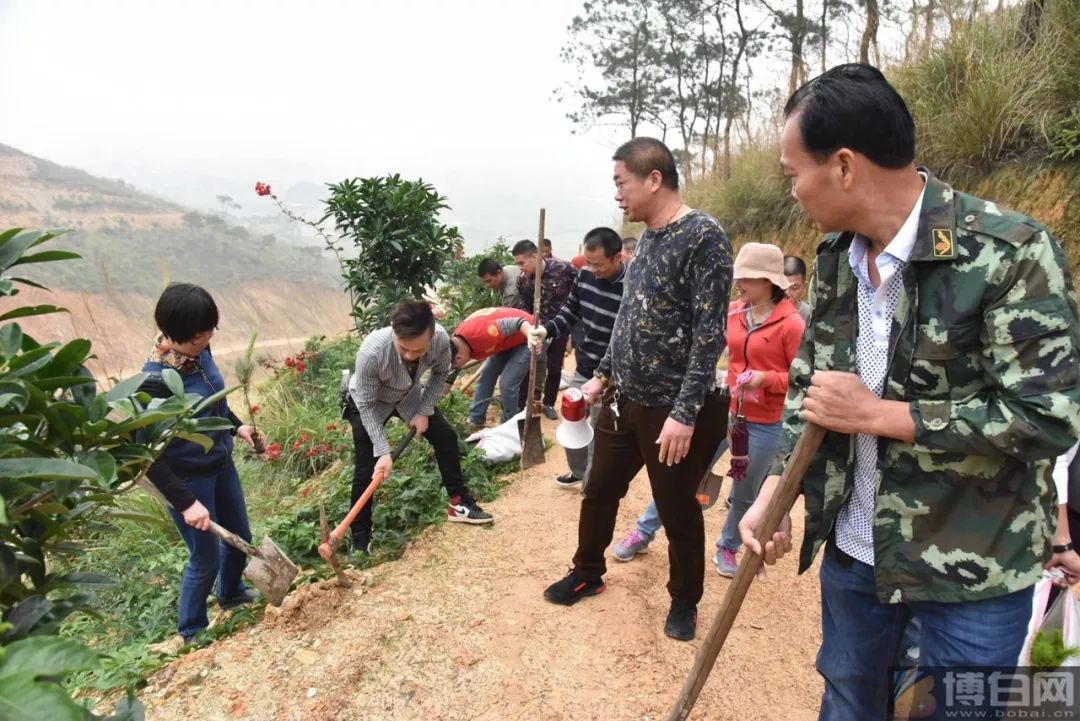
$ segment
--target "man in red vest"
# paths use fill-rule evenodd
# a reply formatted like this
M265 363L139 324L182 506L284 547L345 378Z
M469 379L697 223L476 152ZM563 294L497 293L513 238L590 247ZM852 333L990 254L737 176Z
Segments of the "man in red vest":
M469 431L475 431L484 426L488 406L493 395L496 381L499 381L502 407L501 422L507 421L521 410L524 400L521 396L522 385L527 382L529 368L528 333L533 327L533 316L527 312L516 308L494 307L479 310L467 317L454 331L451 338L454 368L460 368L471 360L486 360L477 384L474 401L469 412ZM544 370L538 365L537 377L542 379Z

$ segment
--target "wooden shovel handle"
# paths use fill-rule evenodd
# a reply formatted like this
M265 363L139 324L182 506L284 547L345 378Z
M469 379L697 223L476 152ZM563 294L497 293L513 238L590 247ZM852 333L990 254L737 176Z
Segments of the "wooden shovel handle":
M546 209L541 208L539 214L537 252L534 274L533 324L539 327L540 321L542 278L544 265L543 248L543 241L545 234ZM536 353L529 353L529 370L527 399L525 407L525 416L522 436L523 460L524 458L524 447L529 434L530 425L534 422L532 416L533 398L536 379L537 357Z
M686 721L708 677L739 611L746 594L762 562L761 556L747 551L743 556L733 579L728 585L726 594L709 630L704 639L678 697L667 717L667 721ZM783 518L787 516L799 495L803 478L825 435L825 429L810 423L805 423L804 428L765 511L765 517L756 537L762 548L777 530Z
M258 556L258 549L234 533L228 530L211 520L208 531L223 541L252 557ZM144 490L168 508L173 509L172 505L157 488L150 483L145 477L140 477L137 482Z
M367 503L384 480L383 476L375 475L368 487L359 498L339 525L331 532L329 542L332 548L336 547L341 541L346 531ZM417 431L414 427L410 427L408 433L399 443L392 453L392 460L396 461L404 450L415 436Z

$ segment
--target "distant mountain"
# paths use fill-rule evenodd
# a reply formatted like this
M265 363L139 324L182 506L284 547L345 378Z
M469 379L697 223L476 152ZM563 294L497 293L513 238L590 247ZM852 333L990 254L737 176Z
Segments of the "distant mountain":
M168 280L189 280L213 289L230 287L249 282L299 282L325 288L340 288L336 264L317 245L298 245L298 234L289 220L274 215L279 225L248 223L223 213L199 212L140 190L122 180L105 179L0 145L0 227L42 227L70 229L58 244L82 254L82 260L42 266L36 273L53 288L94 293L110 290L154 296Z
M25 153L7 145L0 144L0 224L6 227L45 225L83 229L95 229L125 223L132 227L180 226L185 210L182 206L140 191L121 180L104 179L74 168L66 167Z

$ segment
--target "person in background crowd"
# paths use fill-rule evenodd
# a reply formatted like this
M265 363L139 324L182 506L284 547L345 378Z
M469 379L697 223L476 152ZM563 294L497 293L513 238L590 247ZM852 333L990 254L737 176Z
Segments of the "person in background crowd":
M576 365L574 375L570 381L570 387L580 388L589 380L606 352L622 297L625 268L621 260L621 240L617 232L609 228L595 228L586 234L584 242L585 256L589 264L580 271L565 304L553 318L532 330L529 336L529 347L539 348L545 340L557 339L576 329L580 329L581 337L574 344ZM591 443L586 449L565 449L570 472L556 477L556 483L563 488L577 488L588 475L588 469L594 451ZM590 423L595 426L600 409L599 403L591 407Z
M217 577L215 596L220 607L226 609L255 601L259 592L246 587L241 578L248 559L243 552L226 544L208 531L212 520L247 541L252 540L243 491L233 457L234 436L253 446L255 429L243 423L230 409L225 397L202 410L197 416L229 419L234 429L206 433L213 443L208 451L198 444L184 439L173 439L148 470L147 477L171 505L169 513L190 553L183 573L179 598L178 633L184 643L189 643L197 633L208 628L207 598ZM219 311L211 295L202 287L186 283L171 283L160 295L153 314L159 333L142 371L149 374L140 389L159 399L173 396L162 376L164 369L174 369L180 376L186 393L208 398L227 386L209 348L219 322Z
M825 682L819 720L888 718L892 688L890 671L908 619L920 622L919 666L926 669L1016 666L1030 616L1033 588L1049 558L1057 514L1050 469L1080 435L1080 320L1065 253L1048 231L1031 218L956 190L915 165L915 124L902 98L877 69L861 63L833 68L800 87L785 104L780 160L794 197L826 237L817 248L813 276L813 317L792 367L782 448L758 497L739 525L744 544L771 565L791 549L789 517L764 545L755 538L794 443L810 422L828 431L801 480L806 519L798 571L806 571L824 546L820 572L822 639L816 665ZM999 712L986 697L964 710L981 715Z
M546 322L557 314L567 299L578 273L567 261L552 258L543 261L539 323ZM543 414L552 421L558 417L554 404L559 388L566 347L569 339L567 334L550 343L546 355L547 368L542 398ZM537 247L531 240L521 240L511 249L516 265L522 271L517 284L523 310L531 312L533 308L537 254Z
M553 249L551 240L545 237L542 241L542 255L545 260L549 260L553 258Z
M485 258L478 264L477 275L485 286L499 294L501 306L517 308L523 306L518 292L518 279L520 271L516 265L500 266L494 259Z
M628 265L632 262L638 242L637 238L630 236L622 239L622 257L623 263Z
M517 308L496 307L478 310L461 322L450 337L453 350L453 368L461 368L472 359L485 361L478 380L473 402L469 410L469 431L474 432L484 427L488 408L498 380L502 407L501 422L506 422L521 410L519 398L522 384L527 381L529 371L528 334L532 329L532 315Z
M784 256L784 273L789 283L787 290L788 298L796 305L797 309L805 324L810 323L811 306L804 300L807 288L806 280L807 274L806 264L801 258L794 256Z
M728 315L727 345L730 358L727 369L727 387L731 389L733 410L745 416L748 435L748 461L744 477L733 482L730 507L721 537L717 541L713 563L719 575L730 578L737 568L736 552L741 544L737 525L752 503L775 457L782 435L781 417L788 385L788 372L802 338L804 323L791 300L785 294L787 279L782 251L775 245L747 243L740 250L735 261L733 275L739 298L730 304ZM661 525L654 501L638 520L635 528L612 549L612 556L620 561L631 561L636 554L645 552ZM729 448L729 441L724 439L707 467L712 467Z
M436 408L452 365L452 346L446 331L436 323L430 305L423 301L403 301L395 306L390 315L390 326L370 333L362 342L356 356L356 366L348 384L349 400L345 413L352 427L355 453L351 503L355 503L371 483L375 473L384 479L390 476L393 465L390 446L384 426L391 416L398 416L433 446L443 485L449 497L447 512L448 521L469 524L490 524L494 517L482 509L469 492L462 473L458 435ZM361 561L368 555L372 532L373 498L359 514L351 526L354 560ZM426 385L420 381L429 370L430 376Z
M676 164L670 150L657 139L638 137L621 146L614 155L616 199L628 220L645 222L640 251L629 274L607 352L582 391L591 401L604 403L596 426L594 457L581 506L578 529L578 546L570 573L544 590L545 600L566 606L604 591L605 551L611 541L619 506L633 478L644 464L669 543L671 604L664 632L673 639L691 640L696 632L696 606L703 593L705 532L696 490L714 450L726 433L728 400L722 390L713 391L717 359L725 343L726 304L718 301L729 297L732 270L730 244L719 222L702 212L689 208L681 199Z

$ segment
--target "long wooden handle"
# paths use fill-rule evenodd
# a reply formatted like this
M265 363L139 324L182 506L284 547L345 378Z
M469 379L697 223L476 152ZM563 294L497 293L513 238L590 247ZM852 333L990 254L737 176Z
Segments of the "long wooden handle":
M382 475L375 475L367 488L354 504L346 516L330 535L330 542L333 547L339 544L348 528L379 487L384 479ZM396 461L411 441L416 436L416 428L410 427L408 433L399 443L392 453L392 460Z
M743 557L711 626L704 639L678 697L667 717L667 721L686 721L701 691L724 644L750 586L762 562L761 556L747 551ZM765 517L756 538L763 548L777 530L783 518L788 515L799 495L803 478L825 435L825 429L807 422L765 511Z
M252 557L259 556L259 550L234 533L228 530L211 520L208 531L223 541ZM175 510L171 503L165 498L163 494L144 477L138 480L139 485L147 492L167 507Z
M545 234L546 209L540 208L539 215L537 250L537 255L534 276L534 286L533 319L534 327L540 325L541 289L544 263L543 250L543 242ZM536 377L537 357L536 353L530 353L528 387L522 442L524 448L525 439L529 437L529 429L532 422L532 408Z

